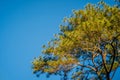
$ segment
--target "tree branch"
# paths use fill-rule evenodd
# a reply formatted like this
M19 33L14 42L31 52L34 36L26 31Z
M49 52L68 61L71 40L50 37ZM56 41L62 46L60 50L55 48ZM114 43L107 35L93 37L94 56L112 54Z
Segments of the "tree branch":
M103 65L106 72L107 74L108 72L106 65L104 56L102 51L99 49L100 55L101 53Z
M111 64L111 66L109 70L110 73L112 69L114 64L116 51L115 52L115 48L111 43L111 45L113 49L113 60Z
M84 67L91 69L96 72L97 71L94 67L86 65L85 65L78 63L77 65Z
M113 79L114 76L117 69L116 68L112 75L111 79Z

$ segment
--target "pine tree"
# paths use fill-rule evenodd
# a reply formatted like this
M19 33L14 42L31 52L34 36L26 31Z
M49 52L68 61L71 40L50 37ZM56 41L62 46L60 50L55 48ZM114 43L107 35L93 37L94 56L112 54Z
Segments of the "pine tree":
M47 73L49 77L49 74L54 74L63 76L63 79L66 80L111 80L114 76L115 72L120 65L120 9L118 6L114 5L115 6L110 6L102 1L95 5L89 4L82 10L77 10L73 11L73 15L69 18L65 18L64 20L64 24L60 26L60 33L56 34L54 38L47 44L49 45L43 45L44 50L43 51L44 56L40 56L33 61L33 68L34 74L35 72L38 77L41 73ZM67 75L71 75L71 79L68 79Z

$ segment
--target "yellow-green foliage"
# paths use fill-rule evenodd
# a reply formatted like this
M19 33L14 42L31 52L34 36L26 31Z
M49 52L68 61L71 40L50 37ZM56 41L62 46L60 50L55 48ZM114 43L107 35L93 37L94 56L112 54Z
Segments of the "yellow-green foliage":
M61 28L61 30L60 34L56 35L55 34L55 39L49 42L49 43L46 47L45 45L43 46L44 50L43 49L43 54L47 55L51 55L58 58L56 59L58 60L53 60L49 59L45 62L44 60L40 60L36 59L33 61L33 67L34 71L40 70L44 72L48 72L53 73L59 70L61 70L60 66L64 67L72 65L75 65L79 63L79 60L73 55L77 54L81 54L82 57L83 55L79 52L81 48L84 51L88 51L92 53L97 53L97 52L100 48L100 44L103 42L109 42L113 40L113 38L117 36L117 40L119 40L120 42L120 36L118 36L120 33L120 10L118 7L114 6L110 6L102 2L101 4L100 2L100 6L98 4L97 6L95 5L88 4L84 10L77 10L73 12L73 16L69 18L65 18L65 23L67 23L70 25L61 25L60 30ZM113 53L111 45L107 44L105 47L107 54ZM104 69L102 69L101 73L105 72L104 71ZM112 68L115 69L116 69L116 67ZM100 7L101 6L102 4L102 7ZM118 46L119 47L120 49L120 46ZM118 64L117 65L118 67ZM45 67L46 66L48 67Z

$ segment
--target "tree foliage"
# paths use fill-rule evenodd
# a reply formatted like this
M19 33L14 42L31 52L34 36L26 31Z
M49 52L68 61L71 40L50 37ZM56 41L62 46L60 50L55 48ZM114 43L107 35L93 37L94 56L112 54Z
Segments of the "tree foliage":
M111 80L113 77L116 70L120 65L120 8L114 5L115 6L110 6L105 3L102 1L95 5L89 4L82 10L77 10L73 11L73 15L69 18L65 18L64 21L64 25L63 23L60 27L60 33L55 35L54 39L51 40L48 44L49 45L43 45L44 50L43 51L44 56L40 56L40 57L34 59L33 64L33 70L38 76L42 73L64 75L63 79L66 80L69 78L69 80L91 80L89 79L96 80ZM69 75L71 76L71 78L66 76Z

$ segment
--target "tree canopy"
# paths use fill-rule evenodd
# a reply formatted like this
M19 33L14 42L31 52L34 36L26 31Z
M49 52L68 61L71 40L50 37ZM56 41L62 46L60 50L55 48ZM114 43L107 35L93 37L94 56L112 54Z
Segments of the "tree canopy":
M33 63L33 72L38 76L42 73L52 74L59 75L63 75L63 79L66 80L91 80L89 79L96 80L111 80L114 76L115 72L120 65L120 9L117 5L111 6L102 1L95 5L89 4L82 10L74 10L72 16L64 19L64 23L60 26L60 33L56 34L55 35L54 39L51 40L48 44L49 45L43 45L43 56L39 56L39 57L34 59ZM69 75L72 77L67 77L67 75Z

